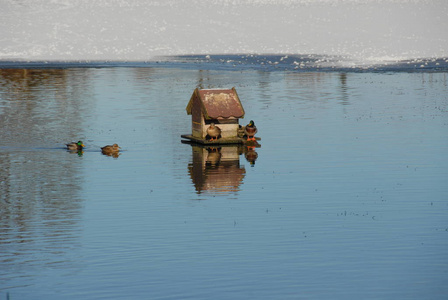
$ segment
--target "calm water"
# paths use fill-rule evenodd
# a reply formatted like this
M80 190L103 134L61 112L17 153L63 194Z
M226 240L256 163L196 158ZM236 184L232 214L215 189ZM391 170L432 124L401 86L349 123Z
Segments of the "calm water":
M448 290L448 73L366 73L316 72L306 73L180 69L174 68L120 68L18 69L0 71L0 299L63 299L446 299ZM261 147L252 151L235 147L222 148L220 160L203 148L181 143L180 135L190 132L190 118L184 110L193 91L198 86L203 88L236 87L246 112L243 124L253 119L258 127ZM118 158L101 155L100 146L117 143L124 149ZM68 153L63 144L80 139L87 145L83 154Z

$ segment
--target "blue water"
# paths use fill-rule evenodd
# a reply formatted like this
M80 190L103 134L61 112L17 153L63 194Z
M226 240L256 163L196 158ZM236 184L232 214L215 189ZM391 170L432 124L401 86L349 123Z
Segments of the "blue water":
M49 68L0 69L0 298L23 299L445 299L447 294L448 236L448 77L446 72L370 71L363 70L320 72L288 71L274 72L257 69L195 68L193 64L174 64L167 67L154 65L91 67L60 64ZM254 150L232 147L221 148L221 161L214 162L206 149L181 142L181 134L191 133L190 120L185 108L195 87L212 88L235 86L247 115L239 123L246 124L252 118L258 127L261 147ZM123 148L118 158L102 155L99 147L117 142ZM87 146L83 153L69 153L64 148L64 143L80 140Z

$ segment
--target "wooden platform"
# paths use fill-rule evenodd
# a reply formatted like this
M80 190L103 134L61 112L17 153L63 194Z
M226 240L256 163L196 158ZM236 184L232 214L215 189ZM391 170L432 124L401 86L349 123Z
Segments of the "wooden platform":
M181 137L188 140L189 141L183 141L181 142L192 143L196 143L202 145L210 146L215 145L229 145L242 144L246 146L261 147L259 143L257 142L261 140L261 138L257 137L255 137L256 141L248 141L244 138L237 137L231 138L221 138L217 140L209 140L198 138L188 134L183 134L185 135L181 135Z
M208 140L195 137L191 135L185 134L180 136L181 137L190 141L193 142L204 145L212 145L231 144L242 144L246 141L243 139L238 137L230 138L221 138L217 140Z

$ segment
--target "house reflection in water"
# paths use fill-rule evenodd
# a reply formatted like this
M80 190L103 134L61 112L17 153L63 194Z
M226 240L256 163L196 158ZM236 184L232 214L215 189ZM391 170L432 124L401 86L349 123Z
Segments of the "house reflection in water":
M244 146L238 145L222 145L215 147L206 146L195 144L191 144L192 150L193 162L188 165L188 170L191 177L197 193L224 194L228 194L238 192L246 172L245 167L240 165L240 157L245 151Z

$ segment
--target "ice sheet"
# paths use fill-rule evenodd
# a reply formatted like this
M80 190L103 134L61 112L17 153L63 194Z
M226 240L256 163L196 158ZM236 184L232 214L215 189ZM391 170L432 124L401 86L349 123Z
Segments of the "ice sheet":
M51 1L37 0L0 0L0 60L66 60L83 61L94 60L137 61L153 60L159 56L199 54L297 54L338 55L353 63L400 60L426 57L448 57L448 2L444 0L427 1L423 0L248 0L170 0L164 1L128 0L57 0Z

